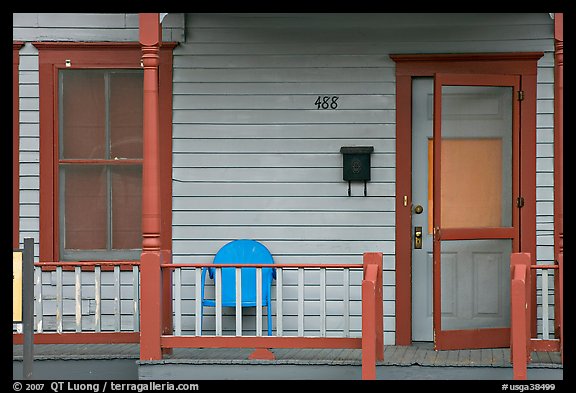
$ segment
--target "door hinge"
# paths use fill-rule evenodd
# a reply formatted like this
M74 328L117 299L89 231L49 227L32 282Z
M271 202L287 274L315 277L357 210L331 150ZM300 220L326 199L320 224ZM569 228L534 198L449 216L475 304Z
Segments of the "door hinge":
M524 99L524 91L522 90L520 90L516 93L518 93L518 101L523 101Z
M524 205L524 198L521 196L517 198L516 203L516 207L518 208L522 208Z
M433 241L438 241L440 240L440 236L441 232L439 227L438 226L434 226L436 227L433 227Z

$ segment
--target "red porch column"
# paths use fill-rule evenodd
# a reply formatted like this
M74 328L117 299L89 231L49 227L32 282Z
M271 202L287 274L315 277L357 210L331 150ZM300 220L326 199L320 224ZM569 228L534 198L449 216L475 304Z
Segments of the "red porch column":
M384 345L383 314L383 253L379 252L368 252L363 254L363 261L364 269L366 269L367 265L372 264L376 265L377 277L375 289L376 293L375 305L376 309L375 319L376 327L376 360L384 360Z
M554 91L554 202L554 256L559 259L559 254L563 252L563 13L554 13L554 20L555 58ZM561 304L560 297L560 291L555 290L555 315L560 315L559 305ZM560 335L561 325L560 327L561 320L557 318L555 324L555 328L556 338ZM555 277L555 288L559 288L560 285L558 273Z
M511 256L511 264L510 268L511 276L511 321L510 354L513 365L513 380L523 380L527 379L527 365L530 360L530 312L529 308L530 290L530 274L531 258L529 253L513 253Z
M160 234L160 165L159 132L160 128L159 117L159 72L161 33L161 27L158 13L140 13L139 18L139 24L140 42L142 46L142 59L144 70L144 83L143 104L144 108L143 123L143 164L142 187L142 230L143 236L141 262L141 301L140 360L158 360L162 358L161 346L162 322L162 282L160 265L162 261Z

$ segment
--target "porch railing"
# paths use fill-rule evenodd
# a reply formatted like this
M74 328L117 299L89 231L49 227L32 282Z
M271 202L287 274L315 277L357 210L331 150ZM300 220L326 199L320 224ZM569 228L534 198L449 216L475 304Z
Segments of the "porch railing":
M366 253L362 264L213 264L209 263L173 264L162 264L161 269L173 271L174 309L174 333L162 335L160 343L163 349L174 348L256 348L255 354L271 348L351 348L362 349L362 374L364 379L374 379L376 375L376 361L383 358L382 261L382 253ZM272 267L276 270L276 279L272 304L275 323L273 336L263 336L262 295L262 269ZM247 267L256 268L256 300L255 315L247 315L248 322L252 318L253 324L247 328L244 323L241 304L241 269ZM223 290L219 284L223 268L235 269L236 291L235 319L228 319L219 305ZM204 315L204 319L214 321L208 328L201 320L201 280L202 268L215 268L216 284L213 288L214 293L209 295L215 302L216 306L213 314ZM305 305L316 304L318 314L307 321L316 321L315 327L305 326ZM305 288L318 290L314 301L305 301ZM183 296L186 291L195 293L188 299L194 299L193 315L185 304L190 304ZM331 316L326 305L330 302L337 302L341 307ZM307 276L313 272L318 280L315 285L305 284ZM339 329L329 329L326 322L330 318ZM184 275L194 283L194 288L185 285ZM358 318L351 319L353 306L360 306L355 312ZM184 323L184 316L193 316L193 322ZM333 285L337 275L341 276L340 285ZM360 326L351 326L351 320L362 322ZM342 293L341 298L336 299L335 292ZM205 329L212 334L202 334ZM251 334L245 334L244 330L250 330ZM296 292L292 296L287 292ZM342 287L335 291L335 286Z
M563 317L563 252L558 255L557 263L553 265L544 265L532 264L531 255L527 253L512 253L511 258L511 359L513 365L513 371L514 379L527 379L527 365L531 360L531 351L549 351L560 352L563 362L563 339L562 335ZM540 306L535 311L532 304L532 275L536 273L541 271L539 283L541 294ZM534 333L531 325L534 318L534 312L542 317L536 318L537 324ZM554 292L550 292L550 284L551 280L554 286ZM553 335L550 329L551 325L557 329ZM553 314L554 309L559 310ZM554 280L549 279L554 276Z
M39 344L64 343L139 343L140 296L139 291L139 261L124 262L112 261L110 262L43 262L34 264L34 343ZM16 345L22 342L22 334L14 333L13 341ZM132 320L130 324L123 323L123 310L125 318L129 316Z

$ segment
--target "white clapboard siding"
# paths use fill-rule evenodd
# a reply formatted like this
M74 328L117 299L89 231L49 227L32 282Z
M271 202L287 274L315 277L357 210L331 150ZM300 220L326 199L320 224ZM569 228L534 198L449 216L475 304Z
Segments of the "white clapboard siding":
M447 53L544 51L544 57L538 62L537 89L537 155L536 192L537 258L540 263L553 263L554 192L553 155L554 50L552 20L548 13L386 14L290 13L168 14L163 21L163 38L180 42L174 50L173 104L173 262L209 262L220 247L232 239L250 237L263 241L279 263L360 263L363 251L383 251L385 277L394 277L395 163L395 65L389 53ZM39 120L38 55L30 42L46 40L85 41L138 41L138 14L25 14L13 14L13 39L26 41L20 53L20 238L33 237L38 258L39 220ZM372 179L367 186L368 197L363 197L363 184L352 184L352 197L347 196L348 185L342 181L340 147L350 145L374 145ZM394 344L395 282L388 279L384 284L385 342ZM182 331L194 327L194 279L183 274ZM314 104L318 96L339 96L336 110L318 110ZM299 321L288 299L282 311L290 314L283 327L289 334ZM341 328L334 314L327 319L327 335ZM350 330L354 331L360 324L355 305L351 306ZM223 329L234 329L233 317L224 312ZM316 314L305 317L305 328L315 330ZM253 328L251 322L244 317L244 328ZM305 291L316 297L314 285ZM334 284L333 290L342 292L341 284ZM65 278L64 288L74 283ZM311 311L318 305L311 299ZM287 295L294 289L288 284Z
M13 18L13 39L23 41L135 41L139 41L139 14L107 13L14 13ZM184 31L184 15L180 13L172 13L165 17L162 24L164 41L178 41L183 39Z
M553 150L548 145L552 143L553 47L549 15L522 14L512 18L501 15L412 15L188 14L186 20L187 41L174 50L174 118L173 221L174 261L208 260L225 243L236 238L256 238L266 244L279 262L359 262L363 251L383 251L384 267L394 277L395 89L394 64L387 55L391 53L447 53L470 52L470 41L474 41L473 52L541 50L548 53L539 63L537 131L551 132L538 138L538 151L545 160L538 160L538 188L549 188L538 202L538 231L551 229L540 225L553 219L550 208ZM347 145L374 145L372 180L368 185L368 198L347 198L347 183L342 182L339 147ZM338 108L333 111L318 111L313 104L318 95L339 95ZM287 299L282 308L288 319L283 323L283 330L297 329L297 306ZM385 331L393 334L395 310L385 306ZM547 258L551 247L545 238L538 236L539 258ZM384 284L384 304L393 303L394 280ZM360 183L351 189L356 197L364 194ZM305 318L305 326L313 329L314 314ZM288 285L283 294L290 296L296 289ZM328 329L335 328L338 322L328 319ZM245 316L243 327L252 326ZM309 307L313 310L318 306L311 300ZM234 330L232 318L228 328ZM337 284L333 289L343 292Z

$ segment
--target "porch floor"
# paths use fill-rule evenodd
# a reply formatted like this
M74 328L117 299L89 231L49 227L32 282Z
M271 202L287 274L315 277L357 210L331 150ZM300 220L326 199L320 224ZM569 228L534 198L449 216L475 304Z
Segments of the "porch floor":
M324 365L361 365L361 349L271 349L277 360L248 360L253 350L249 348L193 348L176 348L171 355L165 355L161 363L198 364L245 364ZM460 366L473 367L510 367L510 348L434 351L431 343L415 343L411 346L385 345L384 360L377 363L378 365L401 366L419 366L456 367ZM34 360L74 360L139 359L139 344L54 344L48 345L36 344L34 348ZM528 368L563 368L559 352L533 352ZM22 361L23 345L13 345L13 361Z

